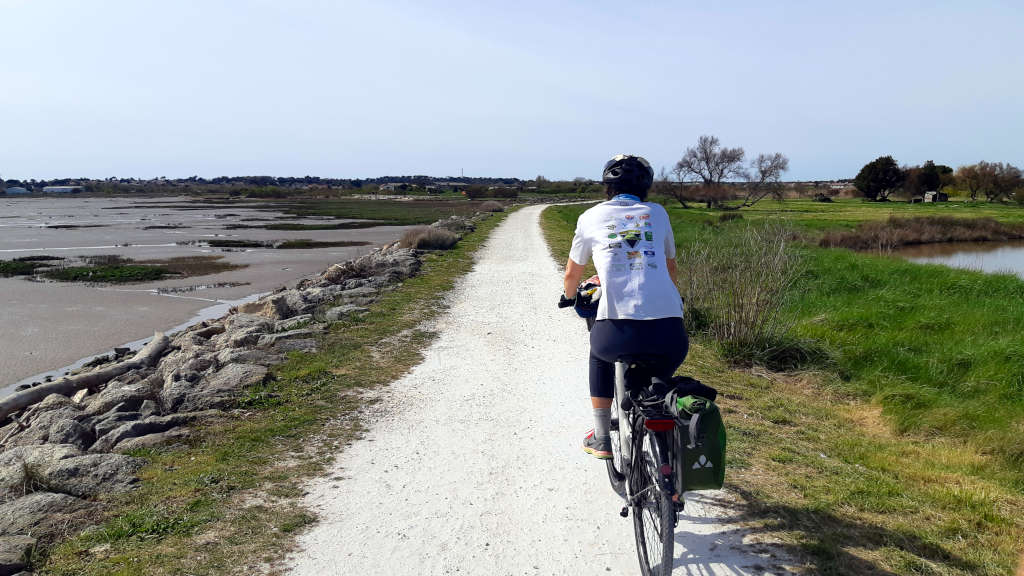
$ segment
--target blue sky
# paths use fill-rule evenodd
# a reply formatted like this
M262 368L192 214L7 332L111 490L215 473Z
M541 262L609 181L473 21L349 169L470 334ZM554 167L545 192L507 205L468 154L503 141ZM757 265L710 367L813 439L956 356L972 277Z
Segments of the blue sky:
M1024 8L1012 2L963 2L640 1L495 2L311 1L0 0L0 173L6 178L203 176L265 174L346 177L410 174L568 178L597 177L605 160L619 151L644 154L656 168L673 164L701 133L715 134L728 146L743 146L749 154L780 151L791 157L790 179L851 178L863 163L885 153L911 165L930 159L955 166L984 159L1024 165Z

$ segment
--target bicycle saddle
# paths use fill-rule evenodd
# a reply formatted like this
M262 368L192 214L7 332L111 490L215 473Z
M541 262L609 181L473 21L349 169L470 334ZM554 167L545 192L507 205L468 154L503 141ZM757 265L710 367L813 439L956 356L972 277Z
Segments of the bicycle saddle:
M659 355L638 354L632 355L622 355L618 357L618 361L626 365L625 378L628 385L638 381L644 384L651 382L656 385L660 384L667 387L667 380L654 374L654 370L663 360Z

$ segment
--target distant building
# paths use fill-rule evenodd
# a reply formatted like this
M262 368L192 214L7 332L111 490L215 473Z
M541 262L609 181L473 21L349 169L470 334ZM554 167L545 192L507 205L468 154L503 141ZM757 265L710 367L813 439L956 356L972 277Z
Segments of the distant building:
M6 194L11 195L18 195L29 194L29 190L23 187L10 187L6 189Z
M84 186L48 186L43 188L43 192L46 193L62 194L79 193L84 192Z
M948 201L948 194L943 192L937 191L929 191L924 193L924 202L928 203L937 202L944 202Z

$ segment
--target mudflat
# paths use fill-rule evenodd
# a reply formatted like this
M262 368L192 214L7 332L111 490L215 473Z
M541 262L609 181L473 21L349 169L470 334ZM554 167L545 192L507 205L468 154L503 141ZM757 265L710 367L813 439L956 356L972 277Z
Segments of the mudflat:
M236 227L282 223L324 223L323 219L291 217L261 203L243 201L229 206L207 204L184 198L110 198L48 197L0 200L0 260L42 255L72 258L82 256L116 255L139 260L158 260L186 256L221 256L224 261L244 267L214 274L141 283L113 285L29 281L23 278L0 278L0 396L12 383L48 370L52 370L188 321L203 309L288 286L333 264L368 252L377 246L397 240L406 227L384 226L346 230L272 230ZM221 249L206 245L211 240L248 240L264 242L305 239L321 242L364 242L359 246L304 249L244 248Z

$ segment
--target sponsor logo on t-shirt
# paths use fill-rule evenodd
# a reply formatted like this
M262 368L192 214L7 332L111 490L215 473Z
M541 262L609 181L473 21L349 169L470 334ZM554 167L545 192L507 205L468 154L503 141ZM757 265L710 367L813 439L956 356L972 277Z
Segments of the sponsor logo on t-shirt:
M611 233L606 236L610 239L614 239L618 237L618 234L616 233Z
M609 230L615 230L617 226L613 223L609 224L604 227Z
M627 251L626 254L627 259L635 259L640 258L642 252L638 251Z
M651 221L650 223L649 221L644 223L644 226L650 228L648 227L652 227Z
M611 249L615 249L623 247L621 242L613 242L608 244L608 248Z
M638 217L642 220L647 220L651 217L650 216L649 214L645 214Z
M645 231L647 232L644 232L644 239L649 242L653 241L654 237L653 232L649 231Z
M645 256L656 256L655 251L651 250L645 250L644 253Z
M627 220L631 220L635 217L632 215L626 215L623 217Z
M635 230L627 230L619 233L619 234L631 248L635 247L640 240L640 232Z
M649 268L656 269L658 268L657 264L653 262L648 262L647 265Z
M630 270L643 270L644 266L643 263L634 263L630 265Z

